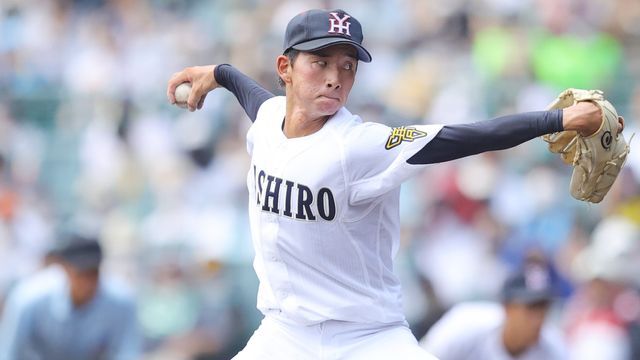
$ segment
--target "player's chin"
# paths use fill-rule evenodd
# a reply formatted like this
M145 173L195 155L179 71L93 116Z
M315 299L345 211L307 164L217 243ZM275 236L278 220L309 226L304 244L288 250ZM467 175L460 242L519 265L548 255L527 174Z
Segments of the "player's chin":
M343 106L343 102L338 99L322 97L318 99L317 105L319 112L325 115L333 115Z

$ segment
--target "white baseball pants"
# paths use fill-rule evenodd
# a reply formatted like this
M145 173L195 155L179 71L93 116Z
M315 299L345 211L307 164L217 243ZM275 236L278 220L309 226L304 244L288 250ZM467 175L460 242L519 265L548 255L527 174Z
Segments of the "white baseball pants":
M418 345L417 341L405 323L387 324L360 324L337 321L327 321L316 325L308 326L291 325L270 317L265 317L257 330L253 334L245 348L232 359L235 360L389 360L393 359L412 360L432 360L437 359L428 353Z

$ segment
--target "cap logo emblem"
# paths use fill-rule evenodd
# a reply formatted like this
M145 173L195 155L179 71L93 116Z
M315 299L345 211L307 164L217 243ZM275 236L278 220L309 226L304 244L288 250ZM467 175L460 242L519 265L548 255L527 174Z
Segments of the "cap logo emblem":
M543 270L537 267L533 267L528 269L525 273L525 284L528 289L538 291L536 290L541 290L548 286L550 281L548 274Z
M330 28L328 32L331 33L338 33L344 35L351 36L349 29L351 24L351 23L347 21L350 17L349 15L345 14L344 17L340 18L339 14L335 12L331 12L330 14L332 18L329 19L330 23Z

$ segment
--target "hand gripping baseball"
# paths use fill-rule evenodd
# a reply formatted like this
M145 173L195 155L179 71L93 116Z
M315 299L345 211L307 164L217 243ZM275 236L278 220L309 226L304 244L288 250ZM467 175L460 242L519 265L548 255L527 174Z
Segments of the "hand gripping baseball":
M602 92L598 90L567 89L561 93L555 101L550 105L548 109L563 109L563 123L565 131L543 136L544 140L548 142L550 151L560 154L564 162L574 166L570 187L572 196L577 199L597 203L601 201L613 184L623 165L630 149L622 134L624 122L618 115L612 104L605 100Z
M169 102L174 105L179 105L180 100L176 99L176 88L183 83L189 83L192 87L185 106L192 112L202 108L204 101L208 93L219 86L214 77L214 72L216 65L209 65L207 66L196 66L186 68L179 72L173 74L168 82L167 91L167 97Z

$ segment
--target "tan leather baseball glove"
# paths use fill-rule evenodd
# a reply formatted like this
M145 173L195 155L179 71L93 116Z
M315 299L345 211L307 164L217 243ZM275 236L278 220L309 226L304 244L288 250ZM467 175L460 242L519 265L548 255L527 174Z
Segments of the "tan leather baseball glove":
M586 137L580 135L575 131L566 131L544 135L543 139L548 142L550 151L559 154L564 162L574 166L570 184L571 195L578 200L600 203L615 181L625 161L630 149L618 127L618 114L612 104L605 100L603 92L595 90L567 89L560 94L548 109L559 109L567 107L581 101L590 101L599 106L602 112L602 122L600 128L594 133Z

